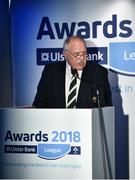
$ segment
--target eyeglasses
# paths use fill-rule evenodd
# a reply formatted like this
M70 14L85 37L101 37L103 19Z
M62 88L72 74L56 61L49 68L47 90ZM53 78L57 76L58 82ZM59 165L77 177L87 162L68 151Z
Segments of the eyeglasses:
M80 59L82 55L84 57L82 58L87 58L87 52L85 51L72 53L70 51L66 50L69 54L75 58L79 59L79 57Z

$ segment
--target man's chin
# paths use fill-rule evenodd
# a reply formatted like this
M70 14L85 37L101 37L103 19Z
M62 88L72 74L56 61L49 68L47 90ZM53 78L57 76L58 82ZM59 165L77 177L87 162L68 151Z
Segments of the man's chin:
M83 63L82 63L78 64L78 66L76 68L76 70L82 70L85 66L87 64Z
M84 64L83 66L79 66L75 69L77 70L78 70L78 71L83 69L84 68Z

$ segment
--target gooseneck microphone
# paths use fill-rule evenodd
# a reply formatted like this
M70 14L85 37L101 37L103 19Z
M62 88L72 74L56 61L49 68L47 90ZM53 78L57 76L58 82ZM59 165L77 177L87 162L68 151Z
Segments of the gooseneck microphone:
M71 73L73 76L74 77L79 78L78 73L76 69L71 68Z
M112 179L113 178L112 173L112 171L110 159L108 146L106 132L105 128L104 119L103 113L100 102L100 96L98 88L96 91L98 106L98 112L99 120L100 134L101 142L102 158L103 164L104 176L105 180L106 178L107 180L109 175L109 179ZM108 167L108 177L107 175L107 166Z
M105 86L99 83L97 83L86 78L79 77L78 71L75 69L71 68L71 73L73 76L74 77L75 77L81 81L88 83L88 84L95 85L95 86L105 88ZM96 88L98 91L99 92L98 88Z
M101 87L105 88L104 85L99 84L91 81L88 79L86 79L79 77L78 73L76 69L72 69L71 67L71 72L73 76L74 77L78 78L80 80L86 82L95 86L96 86L96 89L97 103L98 110L99 122L100 133L101 143L102 158L104 174L104 178L107 179L109 175L109 179L112 179L113 178L112 173L112 171L110 159L108 146L105 127L104 120L104 118L101 106L100 100L100 96L99 87ZM108 172L107 170L108 168Z

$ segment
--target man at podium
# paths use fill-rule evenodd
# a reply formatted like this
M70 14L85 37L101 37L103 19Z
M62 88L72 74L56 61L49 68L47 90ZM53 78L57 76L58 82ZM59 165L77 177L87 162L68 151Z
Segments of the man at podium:
M108 106L112 106L112 100L110 86L108 79L108 71L102 66L96 63L91 62L87 60L87 51L86 44L85 40L80 37L76 36L72 36L67 38L64 42L63 47L63 54L65 58L65 61L61 61L49 64L45 67L43 71L37 88L37 92L33 103L33 107L38 108L94 108L98 107L98 101L100 102L100 106L103 107Z

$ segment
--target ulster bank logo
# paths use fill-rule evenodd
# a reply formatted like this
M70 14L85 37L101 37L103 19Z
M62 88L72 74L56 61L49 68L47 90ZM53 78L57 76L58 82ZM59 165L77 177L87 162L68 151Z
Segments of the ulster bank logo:
M103 65L108 65L108 69L109 68L119 73L121 73L127 75L135 75L135 42L113 42L109 44L109 47L88 47L87 49L88 55L87 60L91 62L96 62ZM37 51L37 65L46 65L52 62L59 61L63 61L64 59L63 52L62 54L63 49L61 48L38 48Z
M37 48L37 65L46 65L52 62L61 61L65 60L64 59L63 52L62 54L63 50L62 48Z
M61 132L55 131L50 132L52 133L45 133L41 131L40 131L36 133L17 133L13 132L10 130L8 130L5 137L4 153L19 154L36 154L39 156L38 157L50 160L53 160L61 158L67 155L81 155L81 146L77 144L80 142L80 132L78 131L73 131L75 132L70 131L70 133L66 133L65 131L59 131ZM70 144L74 141L74 145ZM68 141L68 143L64 143L67 141ZM32 143L35 142L35 144ZM49 138L50 136L50 140Z
M81 155L81 147L79 146L72 146L69 144L56 144L48 143L50 144L43 143L45 144L41 143L43 144L31 145L5 145L4 147L4 151L5 153L20 154L36 154L41 158L51 160L53 160L61 158L67 155Z
M61 48L37 48L37 65L46 65L52 62L61 61L65 60L64 59L63 53L63 49ZM88 47L87 49L88 55L87 59L88 61L97 62L101 64L107 64L107 47L97 47L99 48L95 47Z

